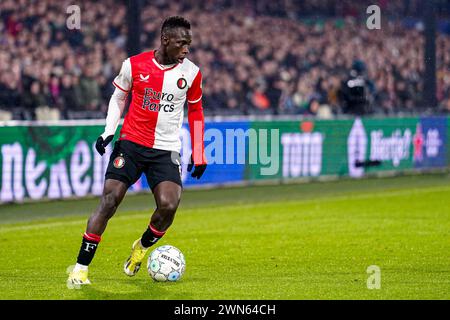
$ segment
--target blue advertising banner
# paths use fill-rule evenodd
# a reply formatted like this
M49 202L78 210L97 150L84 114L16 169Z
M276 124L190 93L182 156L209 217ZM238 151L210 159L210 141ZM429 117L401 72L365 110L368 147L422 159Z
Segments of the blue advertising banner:
M187 187L196 185L215 184L239 182L244 180L246 147L240 147L240 144L246 141L243 134L250 128L250 122L205 122L205 153L208 160L208 166L204 174L200 180L192 178L187 170L187 166L191 153L190 133L187 124L184 124L182 130L182 148L181 152L182 160L182 177L183 185Z
M446 160L447 128L447 117L424 117L419 119L413 139L414 152L413 154L414 168L420 168L445 167L447 158Z

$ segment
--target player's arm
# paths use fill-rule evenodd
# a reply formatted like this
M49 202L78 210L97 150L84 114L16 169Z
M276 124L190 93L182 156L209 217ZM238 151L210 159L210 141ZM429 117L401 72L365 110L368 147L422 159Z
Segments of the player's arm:
M121 70L118 76L114 79L113 83L116 88L111 97L109 102L106 120L105 130L98 138L96 144L96 148L100 155L105 154L105 148L112 140L119 124L121 116L124 110L128 93L131 88L131 66L128 58L123 62Z
M192 150L191 161L188 166L189 173L195 165L195 168L191 176L195 178L200 179L206 169L207 163L204 151L204 118L202 102L202 75L199 69L190 87L187 92L188 114L188 120L191 137L191 142Z

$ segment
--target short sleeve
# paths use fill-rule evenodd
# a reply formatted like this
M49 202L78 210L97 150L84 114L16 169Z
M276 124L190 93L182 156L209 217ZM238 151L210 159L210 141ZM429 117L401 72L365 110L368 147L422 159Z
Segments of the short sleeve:
M121 70L120 71L113 81L113 85L117 88L125 92L127 92L131 89L132 85L132 76L130 59L128 57L122 64Z
M187 92L187 99L188 103L195 103L201 100L202 96L202 75L199 69L190 87Z

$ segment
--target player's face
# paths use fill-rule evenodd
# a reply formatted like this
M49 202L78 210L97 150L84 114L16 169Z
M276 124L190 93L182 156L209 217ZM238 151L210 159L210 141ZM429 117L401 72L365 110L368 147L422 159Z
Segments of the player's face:
M172 63L182 63L184 59L189 52L189 47L192 41L192 35L190 30L183 28L176 28L167 36L166 45L166 52L167 56Z

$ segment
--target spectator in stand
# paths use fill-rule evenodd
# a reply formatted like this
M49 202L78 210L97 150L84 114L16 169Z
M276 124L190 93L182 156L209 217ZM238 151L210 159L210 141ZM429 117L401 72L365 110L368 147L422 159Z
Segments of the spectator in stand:
M60 93L61 101L61 111L69 110L74 111L80 110L81 106L82 106L81 102L81 98L82 94L79 86L76 86L75 79L78 79L70 74L63 74L61 82L61 89Z
M309 103L307 108L303 114L306 116L315 116L318 114L320 106L320 98L318 97L312 97Z
M439 113L446 114L446 115L450 114L450 97L442 101L439 107Z
M24 107L26 108L32 113L36 108L50 105L50 103L51 97L48 96L43 92L41 83L37 81L33 81L30 87L30 91L23 95L23 100L22 102Z
M91 65L87 65L80 80L79 87L80 85L80 90L83 94L82 99L82 105L88 110L94 111L98 109L100 105L101 96L99 83L95 80L95 73L96 71L93 65L89 64Z
M50 82L48 86L49 95L50 97L50 101L49 106L51 107L55 107L60 106L61 103L60 98L60 81L59 77L54 74L50 76Z

